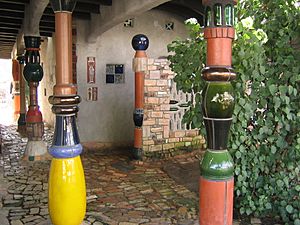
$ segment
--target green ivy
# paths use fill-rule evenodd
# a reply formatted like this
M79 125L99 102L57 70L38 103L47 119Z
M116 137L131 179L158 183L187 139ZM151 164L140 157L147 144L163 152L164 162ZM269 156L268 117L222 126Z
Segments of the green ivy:
M300 114L300 54L293 44L300 39L300 10L296 6L295 1L271 0L250 0L238 2L239 22L236 26L236 39L233 45L233 65L238 75L233 83L236 93L236 102L230 136L229 147L235 162L235 207L241 215L270 216L279 216L287 224L300 225ZM190 108L184 116L184 122L189 123L205 132L201 109L201 91L205 82L201 79L201 72L205 63L206 43L203 37L203 30L198 23L186 22L190 35L187 40L177 40L168 45L168 49L171 53L169 57L172 70L177 73L175 80L179 89L194 95L194 101L189 102Z

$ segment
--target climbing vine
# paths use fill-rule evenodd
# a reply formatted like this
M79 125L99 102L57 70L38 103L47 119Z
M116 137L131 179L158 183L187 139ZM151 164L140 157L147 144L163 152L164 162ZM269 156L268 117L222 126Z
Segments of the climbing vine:
M239 21L236 26L236 39L233 46L233 65L238 75L233 83L236 102L230 136L229 147L235 162L235 207L241 215L270 216L278 216L287 224L300 225L300 102L300 54L296 44L300 33L300 10L295 1L289 0L247 0L238 3ZM203 30L198 23L191 19L186 22L190 35L186 40L174 40L168 47L170 54L169 58L172 70L178 74L175 78L178 88L195 96L194 101L189 102L190 108L184 116L184 121L204 131L201 107L201 91L205 82L201 79L201 72L205 63L206 44L203 35Z

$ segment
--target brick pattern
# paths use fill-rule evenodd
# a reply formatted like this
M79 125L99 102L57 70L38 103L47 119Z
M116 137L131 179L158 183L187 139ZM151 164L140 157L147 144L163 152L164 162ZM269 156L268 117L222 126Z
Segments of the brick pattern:
M184 114L188 110L187 103L192 100L193 97L192 94L187 93L183 93L181 90L177 90L176 85L176 84L173 79L169 80L170 93L171 101L173 102L170 106L170 112L171 110L170 117L170 129L171 131L182 130L190 129L190 125L182 122Z
M148 71L145 76L145 91L144 100L145 104L144 111L143 134L143 149L146 157L154 157L163 158L174 155L184 150L190 150L202 148L204 140L197 129L191 130L187 130L185 125L181 123L182 118L186 109L178 106L179 104L190 100L191 96L176 90L176 85L173 80L175 75L169 66L169 61L166 59L148 59ZM174 105L170 105L170 100L176 100L178 109L176 112L169 110Z

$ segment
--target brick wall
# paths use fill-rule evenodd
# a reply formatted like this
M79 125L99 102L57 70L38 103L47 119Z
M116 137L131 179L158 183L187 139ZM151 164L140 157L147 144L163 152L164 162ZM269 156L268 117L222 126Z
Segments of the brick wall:
M204 143L204 138L200 135L198 129L193 129L189 130L181 122L185 109L180 107L181 104L184 99L190 99L192 96L187 96L181 92L173 89L176 88L173 81L175 74L169 69L169 63L167 59L148 59L148 72L145 77L145 100L143 130L143 147L145 156L148 157L162 158L172 156L182 152L202 148ZM170 100L175 100L177 107L178 107L177 112L171 111L170 108L174 108L174 105L170 106ZM178 126L174 126L174 124L181 124Z

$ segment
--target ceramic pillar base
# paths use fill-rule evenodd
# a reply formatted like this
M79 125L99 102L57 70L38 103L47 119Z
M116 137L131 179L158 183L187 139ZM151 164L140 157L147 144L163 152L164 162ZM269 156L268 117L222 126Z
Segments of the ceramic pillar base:
M143 149L141 148L133 148L132 151L133 159L136 160L142 160L143 158Z
M23 137L26 136L26 114L24 113L20 113L18 121L18 126L17 130Z
M84 174L80 156L76 156L75 158L65 158L61 159L53 158L51 164L49 178L49 187L48 192L49 204L48 202L49 209L49 213L52 223L56 225L77 225L81 224L84 218L86 209L86 190Z
M46 160L51 158L47 151L47 147L45 142L41 140L39 141L37 141L29 140L27 143L23 159L27 161L33 161Z
M207 179L203 177L200 177L199 185L200 201L199 206L200 210L199 217L199 221L201 225L232 225L233 215L233 194L234 182L233 178L226 180L213 180Z

